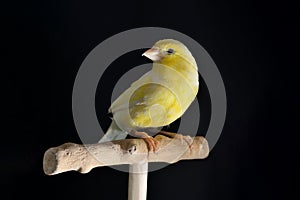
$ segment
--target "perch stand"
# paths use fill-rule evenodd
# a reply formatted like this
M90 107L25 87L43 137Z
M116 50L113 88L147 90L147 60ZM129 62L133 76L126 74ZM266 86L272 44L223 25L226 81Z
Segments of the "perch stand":
M158 133L155 137L159 142L159 148L157 152L149 151L146 144L143 139L127 139L109 142L92 144L83 144L66 143L59 146L48 149L44 154L43 165L44 173L48 175L53 175L73 170L78 171L81 173L87 173L95 167L109 166L125 164L129 164L128 200L146 200L147 186L148 162L157 162L174 163L180 160L203 159L207 157L209 153L209 148L207 140L201 136L194 137L190 145L184 140L184 136L180 135L177 137L172 138L168 137L163 134ZM170 134L175 134L173 133L164 132Z

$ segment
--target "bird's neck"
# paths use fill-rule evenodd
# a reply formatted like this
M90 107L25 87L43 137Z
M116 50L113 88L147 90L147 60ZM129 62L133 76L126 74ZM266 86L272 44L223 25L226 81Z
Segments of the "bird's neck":
M170 75L170 70L167 69L173 69L171 70L175 72L174 75L177 77L181 77L189 82L189 83L193 88L195 92L196 90L197 92L199 83L198 82L198 72L196 63L191 63L184 59L180 59L182 60L176 60L176 62L170 61L158 63L154 63L153 66L153 71L162 74L169 75L165 77L169 77L173 75ZM173 76L172 80L179 81L180 83L180 80L176 80ZM179 76L175 75L175 74L179 73L177 74L181 76Z

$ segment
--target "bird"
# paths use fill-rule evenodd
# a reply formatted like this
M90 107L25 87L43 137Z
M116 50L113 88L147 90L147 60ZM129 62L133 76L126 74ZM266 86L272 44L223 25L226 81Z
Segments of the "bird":
M104 135L99 141L99 143L108 142L108 141L125 139L128 134L132 136L144 139L149 149L149 150L158 151L159 142L143 129L152 128L158 129L162 127L167 126L182 116L197 96L199 86L198 75L198 69L197 64L192 54L186 46L180 41L172 39L162 39L158 41L149 49L141 55L153 61L152 69L143 75L137 80L131 84L129 88L124 91L110 106L109 111L112 115L112 121L108 129Z

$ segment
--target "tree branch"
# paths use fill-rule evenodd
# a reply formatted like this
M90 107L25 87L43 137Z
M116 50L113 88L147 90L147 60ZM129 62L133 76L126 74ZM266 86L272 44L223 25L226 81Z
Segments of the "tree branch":
M96 167L117 165L126 164L133 164L147 161L148 162L159 162L174 163L180 160L203 159L207 157L209 153L209 148L208 143L204 137L200 136L194 137L191 145L189 146L187 142L181 137L170 138L162 135L158 135L154 137L159 141L159 150L156 152L149 152L146 144L143 139L127 139L103 143L89 144L85 145L70 143L66 143L59 146L48 149L44 154L43 167L45 174L52 175L73 170L85 173Z

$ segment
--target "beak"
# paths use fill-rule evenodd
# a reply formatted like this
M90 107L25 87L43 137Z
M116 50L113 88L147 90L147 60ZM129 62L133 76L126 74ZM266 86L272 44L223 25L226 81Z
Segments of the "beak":
M143 53L142 56L144 56L152 60L153 61L160 61L162 58L162 56L158 47L152 47L152 48Z

